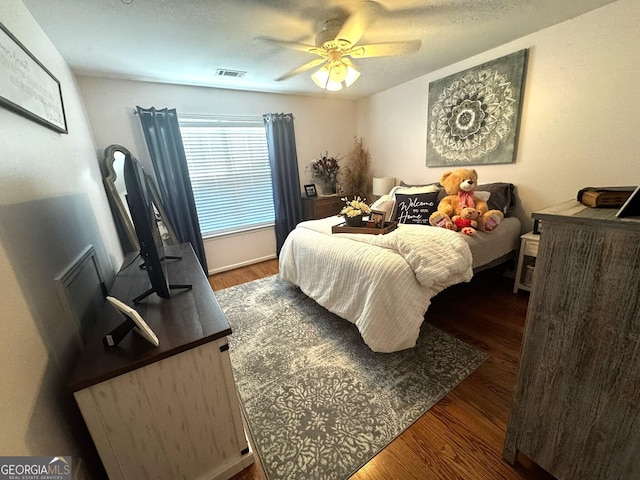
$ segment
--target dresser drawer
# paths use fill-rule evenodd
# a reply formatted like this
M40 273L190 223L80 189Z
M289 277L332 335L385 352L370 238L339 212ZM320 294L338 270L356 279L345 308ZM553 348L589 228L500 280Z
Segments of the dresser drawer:
M527 256L537 257L539 244L538 241L527 241L525 242L524 251L524 255Z
M342 209L345 205L341 198L344 196L330 196L326 197L303 197L303 201L306 220L323 218L339 214Z
M323 199L319 202L316 202L316 214L317 218L323 218L329 216L335 215L339 213L343 206L343 202L337 196L332 198Z

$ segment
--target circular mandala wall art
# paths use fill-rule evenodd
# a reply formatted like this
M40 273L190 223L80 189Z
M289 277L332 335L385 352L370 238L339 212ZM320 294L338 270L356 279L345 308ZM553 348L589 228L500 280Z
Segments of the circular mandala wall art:
M467 70L430 84L429 91L429 102L430 108L428 120L427 151L427 166L439 166L502 163L511 163L514 158L526 49L513 54Z

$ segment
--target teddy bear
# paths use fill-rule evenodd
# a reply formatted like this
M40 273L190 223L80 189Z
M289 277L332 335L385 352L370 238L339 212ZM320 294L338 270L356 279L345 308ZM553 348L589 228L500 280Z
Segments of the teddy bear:
M472 235L476 233L477 221L476 219L480 216L480 211L474 208L468 207L463 207L460 214L452 216L452 221L460 232L467 235Z
M429 221L431 225L446 228L454 231L458 229L452 219L453 215L460 215L461 210L466 207L474 208L481 213L476 220L478 231L490 232L498 226L504 217L503 213L498 210L490 210L486 200L475 194L477 186L477 173L475 169L460 168L450 172L445 172L440 179L440 183L448 195L439 202L437 211L430 215Z

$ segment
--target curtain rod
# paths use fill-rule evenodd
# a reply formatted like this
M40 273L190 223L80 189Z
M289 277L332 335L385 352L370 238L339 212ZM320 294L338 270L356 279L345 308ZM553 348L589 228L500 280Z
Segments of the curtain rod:
M192 113L182 114L178 113L178 117L186 120L193 119L208 119L220 121L255 121L262 120L263 116L259 114L252 115L210 114L196 114ZM133 115L138 115L137 109L132 109Z

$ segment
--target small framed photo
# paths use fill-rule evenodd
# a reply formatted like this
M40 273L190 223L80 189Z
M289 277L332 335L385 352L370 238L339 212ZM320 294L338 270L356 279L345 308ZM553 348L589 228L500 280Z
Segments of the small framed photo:
M385 224L385 219L386 213L383 211L372 210L370 214L369 219L370 221L374 222L375 226L375 228L384 228Z
M535 219L534 222L533 229L533 233L536 234L540 234L542 231L542 221L540 220Z
M317 192L315 184L306 184L308 185L304 185L304 187L305 193L307 197L317 197Z

